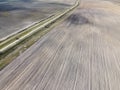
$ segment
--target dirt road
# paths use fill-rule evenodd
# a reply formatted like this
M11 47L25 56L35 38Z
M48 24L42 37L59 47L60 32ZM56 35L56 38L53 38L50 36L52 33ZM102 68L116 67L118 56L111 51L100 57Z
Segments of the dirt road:
M31 47L5 68L0 72L0 90L120 90L120 6L108 1L96 0L83 0L79 8L67 19L60 25L55 28L50 32L43 37L38 41Z

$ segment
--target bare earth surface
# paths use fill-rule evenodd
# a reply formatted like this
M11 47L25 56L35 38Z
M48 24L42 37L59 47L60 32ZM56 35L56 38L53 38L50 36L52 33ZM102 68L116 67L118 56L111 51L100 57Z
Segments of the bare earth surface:
M120 90L120 7L113 3L108 1L96 0L86 1L88 0L83 0L79 8L66 20L63 23L47 34L37 42L30 48L0 72L0 90Z

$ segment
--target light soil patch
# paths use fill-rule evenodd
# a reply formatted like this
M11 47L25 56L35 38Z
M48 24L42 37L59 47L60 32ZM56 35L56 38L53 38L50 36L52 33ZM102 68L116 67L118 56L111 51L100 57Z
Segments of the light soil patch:
M116 14L120 15L120 6L114 3L107 1L100 1L94 2L96 1L92 2L81 2L81 4L80 8L81 8L90 9L88 8L94 9L92 8L97 9L98 9L102 10Z

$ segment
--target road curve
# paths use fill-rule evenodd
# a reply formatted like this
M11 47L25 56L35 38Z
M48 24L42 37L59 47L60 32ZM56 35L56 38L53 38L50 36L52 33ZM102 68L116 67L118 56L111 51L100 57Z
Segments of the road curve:
M68 18L65 21L43 37L27 50L0 72L0 90L120 90L120 7L119 5L109 1L95 0L85 0L81 2L81 6Z

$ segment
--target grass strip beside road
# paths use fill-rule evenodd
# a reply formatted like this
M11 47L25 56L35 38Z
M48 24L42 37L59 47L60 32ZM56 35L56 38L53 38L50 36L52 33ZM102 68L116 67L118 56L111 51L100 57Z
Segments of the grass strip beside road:
M50 24L49 28L44 28L31 36L20 43L6 52L2 55L0 55L0 70L1 70L14 60L16 58L25 51L37 41L43 36L53 29L55 27L64 21L70 14L68 14L63 17L59 19L51 25Z
M54 21L50 24L47 24L46 22L47 27L45 27L42 29L38 29L38 31L27 38L23 40L18 44L17 44L13 47L5 52L4 54L0 54L0 70L1 70L5 67L17 57L31 46L44 35L46 34L56 26L66 19L72 12L67 13L69 12L67 11L63 11L65 12L60 14L60 15L64 14L63 16L59 16L55 17L58 18L58 19ZM42 25L38 23L34 25L36 26L34 27L29 28L31 29L35 28L40 25ZM73 10L75 7L73 9L73 6L71 10L68 11L73 11ZM45 21L41 24L43 25ZM55 19L54 16L53 19Z

